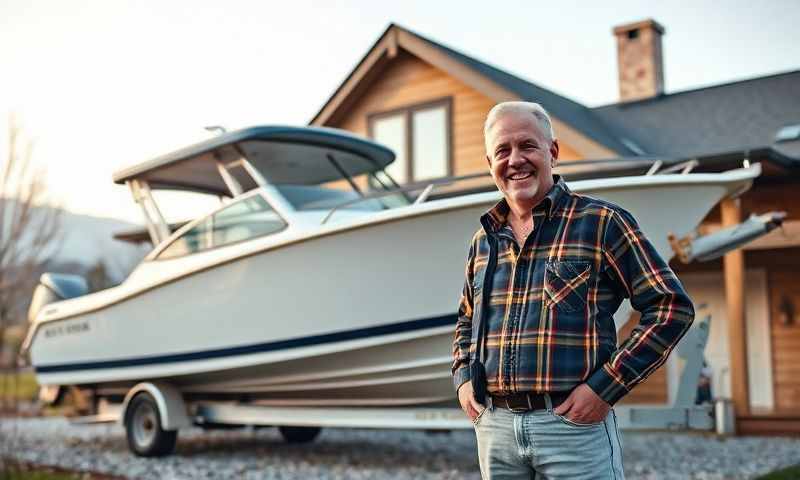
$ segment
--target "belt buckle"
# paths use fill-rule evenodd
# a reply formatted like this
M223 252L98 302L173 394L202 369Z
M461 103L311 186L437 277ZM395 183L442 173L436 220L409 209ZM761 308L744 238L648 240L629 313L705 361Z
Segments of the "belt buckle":
M533 410L533 406L532 406L530 394L525 393L525 398L527 402L527 408L525 407L509 407L509 410L514 413L523 413L528 412ZM507 405L508 407L508 401L507 403L506 401Z

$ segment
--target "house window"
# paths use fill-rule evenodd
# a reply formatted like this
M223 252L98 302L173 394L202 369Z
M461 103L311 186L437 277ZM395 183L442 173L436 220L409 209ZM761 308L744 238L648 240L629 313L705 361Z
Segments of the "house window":
M408 170L408 164L407 139L408 135L406 117L405 113L401 113L379 117L373 120L371 124L372 128L372 138L388 147L394 151L396 156L394 162L387 167L387 171L398 183L405 183L409 181Z
M369 115L368 119L370 136L376 141L392 149L396 155L395 161L386 170L399 184L443 177L451 175L451 101L449 98L396 110Z

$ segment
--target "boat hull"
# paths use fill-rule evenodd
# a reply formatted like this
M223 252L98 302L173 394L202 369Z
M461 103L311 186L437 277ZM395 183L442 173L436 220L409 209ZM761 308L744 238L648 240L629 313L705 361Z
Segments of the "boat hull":
M39 382L44 385L91 385L110 391L123 390L141 381L167 381L188 395L232 395L277 405L436 405L454 402L450 368L456 306L462 289L468 244L478 225L478 218L500 197L483 193L468 201L452 202L439 206L434 201L410 215L384 216L377 221L359 223L213 264L213 268L199 268L152 286L145 285L111 301L84 299L85 312L41 323L29 349ZM606 182L586 181L573 184L575 191L617 203L632 212L664 258L672 257L666 235L690 233L720 199L749 185L747 176L725 180L707 174L708 182ZM169 262L160 266L169 271Z

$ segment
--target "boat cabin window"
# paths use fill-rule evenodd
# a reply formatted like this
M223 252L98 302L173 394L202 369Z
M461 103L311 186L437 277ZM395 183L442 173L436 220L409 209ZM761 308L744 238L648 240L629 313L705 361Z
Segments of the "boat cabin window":
M173 258L260 237L278 232L285 228L286 224L261 195L252 195L245 198L231 203L199 222L176 239L158 255L157 259L164 259Z

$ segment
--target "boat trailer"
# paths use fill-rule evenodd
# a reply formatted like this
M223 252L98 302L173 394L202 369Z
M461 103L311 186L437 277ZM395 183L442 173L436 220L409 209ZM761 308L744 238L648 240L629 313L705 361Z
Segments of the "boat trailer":
M279 406L230 401L198 400L186 401L180 391L168 382L141 382L128 391L122 403L110 403L104 399L98 403L95 415L71 418L73 424L119 423L125 428L129 447L135 454L143 456L158 456L170 454L174 449L178 430L196 426L207 429L253 426L277 426L287 442L304 443L313 440L323 427L341 428L412 429L431 431L444 431L474 428L460 408L393 407L381 408L364 407L306 406ZM721 400L714 404L695 405L696 390L703 363L703 354L709 333L710 315L693 324L673 353L675 363L682 368L679 385L671 403L667 405L641 405L625 404L614 407L620 428L627 430L690 430L715 431L720 434L733 434L729 403Z

